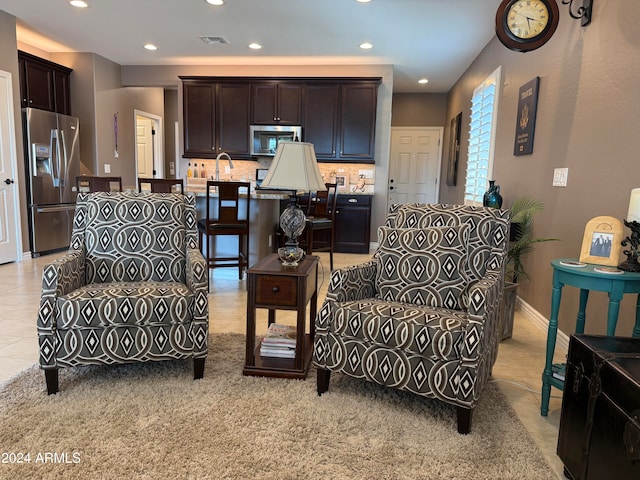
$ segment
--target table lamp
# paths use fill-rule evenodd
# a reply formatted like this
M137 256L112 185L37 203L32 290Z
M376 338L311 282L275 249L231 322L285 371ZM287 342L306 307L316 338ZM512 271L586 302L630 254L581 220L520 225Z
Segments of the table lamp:
M280 142L268 172L262 183L261 187L266 188L291 191L290 203L280 216L280 225L287 238L285 246L277 249L284 266L296 267L304 255L304 251L298 247L297 239L304 230L307 218L298 205L297 196L298 191L311 192L326 190L317 162L313 145L305 142Z
M631 193L627 217L624 221L624 224L631 229L631 235L625 238L621 243L623 247L630 246L622 252L627 255L627 259L618 266L621 270L632 272L640 272L640 263L638 263L638 259L640 244L640 188L634 188Z

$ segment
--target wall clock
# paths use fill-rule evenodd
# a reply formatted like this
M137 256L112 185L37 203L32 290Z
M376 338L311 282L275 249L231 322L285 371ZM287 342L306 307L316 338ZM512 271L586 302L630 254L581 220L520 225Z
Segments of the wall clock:
M556 0L503 0L497 10L496 17L496 33L499 40L508 48L515 51L524 52L530 51L538 48L545 44L553 35L557 27L559 18L559 11Z

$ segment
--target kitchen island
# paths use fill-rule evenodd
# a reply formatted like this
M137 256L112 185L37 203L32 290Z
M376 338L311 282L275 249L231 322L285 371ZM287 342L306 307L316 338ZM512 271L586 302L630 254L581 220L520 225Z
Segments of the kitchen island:
M240 210L243 211L244 207L243 202L250 201L249 210L250 219L249 224L249 267L253 266L258 261L274 251L275 240L274 235L276 226L278 225L280 212L280 201L289 198L288 194L275 191L256 192L252 191L249 197L245 194L240 196ZM232 236L218 236L215 241L216 256L233 256L238 254L238 237ZM198 219L206 218L206 189L199 186L186 185L185 193L196 195L196 208ZM215 200L211 199L210 209L217 215L217 195L214 194ZM206 245L203 251L206 255Z

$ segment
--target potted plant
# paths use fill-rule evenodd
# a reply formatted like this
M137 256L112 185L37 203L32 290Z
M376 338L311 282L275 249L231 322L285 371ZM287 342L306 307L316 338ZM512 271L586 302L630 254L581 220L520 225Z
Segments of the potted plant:
M501 309L502 340L510 338L512 334L518 283L519 281L531 279L524 269L522 259L525 255L533 250L534 244L543 242L560 240L555 238L533 237L533 224L534 216L544 210L544 206L542 202L533 198L525 196L516 199L511 208L511 230L509 246L507 257L507 280L503 294Z

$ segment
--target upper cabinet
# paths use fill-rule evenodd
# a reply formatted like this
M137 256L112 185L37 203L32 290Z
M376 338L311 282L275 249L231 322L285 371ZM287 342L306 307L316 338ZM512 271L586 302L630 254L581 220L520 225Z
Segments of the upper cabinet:
M236 158L250 158L249 147L250 93L250 84L231 82L219 83L206 80L181 77L183 81L184 148L184 158L214 158L223 151Z
M261 124L302 125L303 141L313 143L318 161L365 163L374 163L374 156L377 96L380 78L291 78L275 79L240 77L181 77L183 86L184 158L213 158L223 150L236 158L250 158L249 124Z
M304 107L305 117L303 124L303 139L313 144L319 161L374 163L375 132L377 101L378 79L374 80L340 81L334 83L307 85Z
M70 101L70 75L73 70L63 66L40 58L24 52L18 51L21 103L21 107L30 107L65 114L71 114Z
M304 84L285 82L259 82L252 85L252 124L261 124L301 125L302 117L302 100Z

